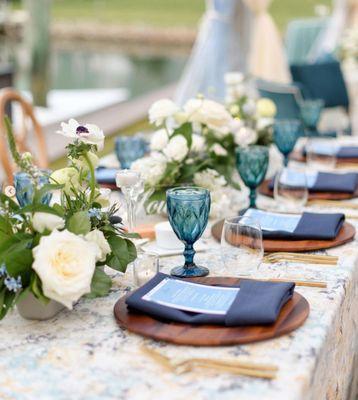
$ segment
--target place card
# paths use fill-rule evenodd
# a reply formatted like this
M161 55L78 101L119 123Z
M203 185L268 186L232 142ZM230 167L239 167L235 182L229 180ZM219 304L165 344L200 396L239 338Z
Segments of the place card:
M280 183L290 187L306 187L309 189L313 188L317 180L318 172L303 172L288 168L285 168L280 176Z
M284 214L264 211L250 208L245 212L244 216L252 218L258 221L260 225L262 230L267 231L282 231L292 233L296 230L298 224L301 218L301 215L291 214Z
M334 145L328 143L312 142L309 146L309 151L315 154L325 156L335 156L340 149L341 148Z
M142 297L142 299L148 301L163 305L172 308L197 313L201 313L223 315L227 313L235 299L240 289L236 288L204 285L170 278L166 278L157 285Z

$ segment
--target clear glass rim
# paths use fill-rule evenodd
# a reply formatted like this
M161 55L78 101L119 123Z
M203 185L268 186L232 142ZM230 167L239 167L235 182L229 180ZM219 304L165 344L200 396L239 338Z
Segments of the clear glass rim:
M208 189L197 186L180 186L172 188L171 188L166 191L166 196L168 197L169 196L178 198L182 198L182 196L175 192L181 192L190 189L194 189L199 191L199 193L193 193L188 195L191 199L195 199L196 198L200 199L209 195L211 193Z
M261 226L258 220L254 218L247 216L241 215L243 216L237 216L229 217L225 218L224 223L224 225L237 226L241 225L242 226L248 226L254 228L259 228L261 231ZM249 221L249 223L245 223L244 220ZM240 224L241 220L243 222ZM252 226L251 224L252 221Z

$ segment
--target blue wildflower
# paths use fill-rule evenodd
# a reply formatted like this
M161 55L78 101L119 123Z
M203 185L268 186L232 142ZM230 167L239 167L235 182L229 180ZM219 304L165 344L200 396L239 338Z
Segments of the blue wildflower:
M7 273L7 272L5 263L2 263L0 267L0 278L8 274Z
M88 214L90 218L102 219L101 218L101 213L100 209L96 208L92 208L88 210Z
M19 275L17 278L15 278L8 276L4 281L4 283L8 290L11 291L15 292L19 291L22 287L21 275L20 277Z

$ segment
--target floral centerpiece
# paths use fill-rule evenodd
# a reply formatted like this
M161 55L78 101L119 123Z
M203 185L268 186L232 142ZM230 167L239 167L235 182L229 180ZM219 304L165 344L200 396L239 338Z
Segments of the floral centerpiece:
M44 173L35 166L29 153L18 154L10 122L6 122L11 152L20 170L28 175L32 183L32 198L28 204L20 206L16 198L16 190L12 187L7 187L0 197L0 319L4 318L10 308L19 301L26 301L26 297L30 294L45 305L52 300L62 304L70 309L82 296L93 297L104 296L108 294L113 282L104 269L105 265L118 271L125 271L127 265L136 258L136 249L124 231L119 218L115 216L117 209L116 205L110 206L108 199L99 189L96 184L94 170L98 160L96 153L103 145L104 139L103 133L98 127L88 124L83 126L71 119L68 124L63 123L60 133L73 139L72 143L67 146L69 163L67 167L53 172L49 178L50 183L41 185L39 177ZM59 199L50 205L44 199L48 194L59 192Z

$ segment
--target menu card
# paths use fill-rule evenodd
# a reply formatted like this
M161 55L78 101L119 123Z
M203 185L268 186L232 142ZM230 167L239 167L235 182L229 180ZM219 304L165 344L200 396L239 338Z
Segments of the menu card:
M309 151L315 154L325 156L332 156L336 155L340 148L333 144L316 142L313 142L309 144Z
M157 285L142 297L143 300L149 301L177 309L197 313L202 313L224 315L226 314L234 301L240 289L231 287L209 286L170 278L166 278Z
M245 212L244 216L252 218L258 221L260 225L262 230L267 231L282 231L292 233L296 230L298 224L301 218L301 215L293 214L284 214L264 211L250 208Z

